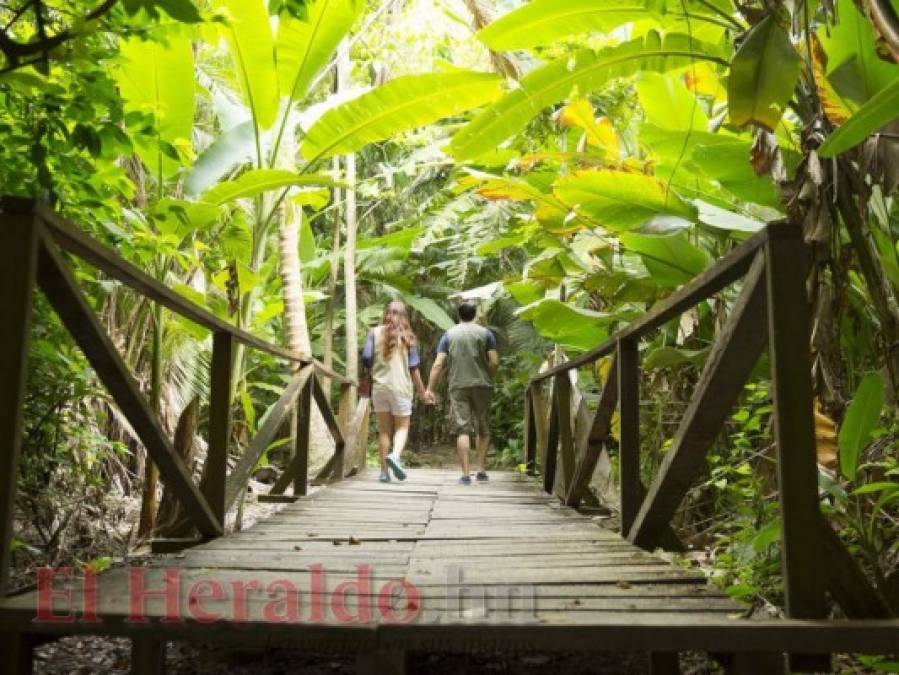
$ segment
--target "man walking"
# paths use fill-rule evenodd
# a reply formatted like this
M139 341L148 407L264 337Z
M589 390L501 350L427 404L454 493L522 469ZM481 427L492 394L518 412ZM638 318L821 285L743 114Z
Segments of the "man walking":
M448 386L452 431L457 437L457 449L462 468L461 484L470 484L469 463L470 436L475 435L479 466L476 478L480 481L488 480L486 469L487 454L490 440L489 419L494 376L498 370L499 362L495 336L490 330L473 322L477 313L476 305L465 302L458 307L459 323L444 333L438 345L438 353L431 370L425 397L426 402L433 404L436 400L434 389L444 370L448 369Z

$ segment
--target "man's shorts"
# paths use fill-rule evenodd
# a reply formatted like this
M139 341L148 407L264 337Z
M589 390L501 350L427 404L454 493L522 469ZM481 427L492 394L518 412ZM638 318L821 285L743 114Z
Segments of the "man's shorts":
M449 391L451 427L453 435L461 435L465 434L482 436L489 434L489 424L492 394L492 387L465 387L453 389Z
M412 415L413 403L412 398L403 395L385 387L382 387L375 384L372 390L371 399L372 407L375 413L389 413L398 417L408 417Z

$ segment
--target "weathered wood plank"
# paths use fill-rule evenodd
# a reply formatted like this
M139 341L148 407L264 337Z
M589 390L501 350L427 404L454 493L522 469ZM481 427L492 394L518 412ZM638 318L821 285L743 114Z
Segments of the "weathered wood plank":
M577 507L591 480L605 443L611 432L611 422L618 400L618 387L617 383L618 365L616 356L612 363L597 406L587 441L587 445L580 457L572 484L565 501L568 506Z
M532 391L533 388L529 386L526 391L525 395L524 412L524 462L526 467L526 471L529 476L536 476L537 448L537 435L534 406Z
M307 495L308 469L312 404L312 388L311 381L307 381L300 394L297 404L297 411L298 421L293 456L290 462L271 489L268 496L282 495L288 486L293 483L293 496L303 496Z
M112 251L98 243L44 204L38 203L36 209L38 214L49 230L56 244L146 297L195 323L215 332L227 332L237 341L254 349L288 360L303 363L311 362L309 357L294 353L267 342L240 329L190 301L180 294L161 283Z
M54 309L141 440L166 483L177 497L202 535L217 536L222 533L222 526L197 486L193 482L191 473L173 447L131 373L80 291L70 271L48 239L39 246L38 281Z
M230 508L245 489L249 477L266 448L271 444L301 391L313 375L313 366L304 366L294 376L285 388L277 402L273 406L265 421L245 451L229 477L226 489L226 507Z
M799 226L782 223L768 225L769 239L765 249L767 276L768 329L775 405L774 433L777 450L777 468L782 529L782 560L787 614L793 618L817 618L826 616L825 584L819 508L811 375L809 306L805 285L808 255Z
M550 399L549 416L549 421L545 444L543 448L541 467L543 474L543 488L546 493L552 494L555 482L559 441L561 424L557 402L558 402L554 386Z
M744 285L723 328L717 337L674 439L628 533L628 539L642 548L651 549L657 545L686 493L705 467L707 452L719 434L724 421L745 385L746 380L764 348L767 336L765 328L766 296L764 281L765 256L758 254L745 280Z
M165 671L166 649L167 645L165 641L150 634L137 634L132 638L131 667L131 675L162 675Z
M228 452L231 433L231 391L233 351L233 337L228 333L218 332L213 335L213 347L211 371L211 387L209 409L209 431L208 448L201 489L219 522L224 522L226 510L226 488Z
M15 631L0 631L0 670L6 675L33 675L33 657L34 641L32 637Z
M557 495L564 499L573 481L576 461L572 425L572 386L569 373L563 373L555 378L555 391L559 431L559 456L562 466L562 478Z
M822 540L827 562L824 566L826 570L828 590L848 618L858 619L871 618L891 618L895 616L885 598L871 585L862 569L846 549L836 532L821 518Z
M3 295L0 306L0 371L3 375L0 384L0 479L0 598L4 595L8 585L14 518L14 510L23 428L23 416L33 299L36 278L39 229L33 214L33 201L4 198L0 206L0 283Z
M640 476L641 447L639 423L639 390L640 386L639 367L639 351L637 341L630 339L625 339L618 342L617 351L618 374L617 378L620 419L619 465L620 481L621 531L623 536L630 531L640 504L642 486Z

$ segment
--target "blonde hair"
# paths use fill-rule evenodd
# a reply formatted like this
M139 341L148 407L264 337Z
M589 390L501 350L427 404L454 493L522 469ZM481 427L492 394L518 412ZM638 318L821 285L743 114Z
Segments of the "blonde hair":
M417 341L416 337L411 328L408 312L405 303L398 301L393 301L386 306L382 315L381 324L384 328L383 355L385 359L389 359L398 345L403 344L408 349L415 345Z

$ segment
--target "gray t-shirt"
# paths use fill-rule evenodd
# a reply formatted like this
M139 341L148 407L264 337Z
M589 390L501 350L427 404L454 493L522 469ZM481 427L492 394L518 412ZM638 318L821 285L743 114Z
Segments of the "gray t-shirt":
M438 345L438 353L446 353L449 361L448 374L448 386L450 390L468 387L492 387L492 379L488 365L488 351L496 349L496 339L491 330L472 322L462 322L445 332Z

